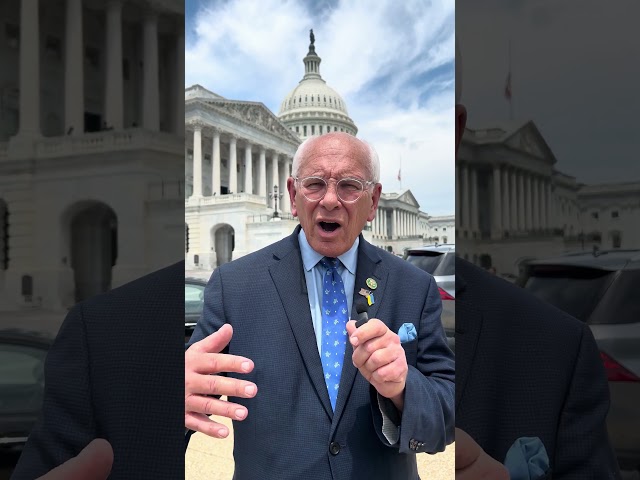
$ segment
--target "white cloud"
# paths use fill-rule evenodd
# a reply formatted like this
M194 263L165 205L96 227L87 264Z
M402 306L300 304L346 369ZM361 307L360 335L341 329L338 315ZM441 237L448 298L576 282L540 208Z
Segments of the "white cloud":
M384 191L398 190L397 172L402 157L402 187L411 189L424 211L437 214L454 213L454 175L453 68L450 80L430 76L429 72L452 61L454 56L453 1L441 1L345 0L332 5L326 4L315 17L301 1L275 0L236 0L228 2L206 2L196 18L186 20L194 23L195 40L188 44L185 53L187 85L198 83L227 98L261 101L277 114L282 100L299 82L304 72L302 60L308 49L310 28L314 29L317 53L322 57L321 73L326 82L342 95L359 130L358 136L369 140L380 153ZM424 94L429 92L429 101L424 103Z

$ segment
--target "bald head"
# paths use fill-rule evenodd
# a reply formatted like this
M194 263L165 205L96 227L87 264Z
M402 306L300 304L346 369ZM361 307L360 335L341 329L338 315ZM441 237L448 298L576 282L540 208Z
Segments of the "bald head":
M318 142L323 143L333 142L351 146L356 149L361 150L369 176L368 180L379 183L380 168L378 155L374 148L367 142L347 133L341 132L332 132L318 136L312 136L306 139L298 148L293 158L292 171L292 176L297 177L302 164L307 158L308 154Z

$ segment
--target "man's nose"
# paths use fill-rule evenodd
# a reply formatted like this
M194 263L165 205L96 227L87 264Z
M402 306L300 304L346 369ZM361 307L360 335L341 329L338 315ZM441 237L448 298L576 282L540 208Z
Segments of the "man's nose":
M327 186L327 190L321 202L325 208L331 209L335 208L340 205L340 200L337 194L337 184L329 182Z

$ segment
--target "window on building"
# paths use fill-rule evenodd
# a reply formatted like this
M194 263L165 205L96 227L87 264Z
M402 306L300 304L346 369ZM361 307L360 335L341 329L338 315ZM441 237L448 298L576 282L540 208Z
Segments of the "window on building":
M319 127L319 134L322 135L323 133L323 127L321 124Z
M11 48L15 49L19 49L19 40L20 30L18 25L12 24L5 24L5 38L7 39L7 43Z
M61 42L60 38L55 37L53 36L47 35L45 41L45 51L49 54L54 58L60 60L62 56Z
M614 218L618 218L619 216L619 212L617 211L612 211L611 213L611 217Z
M443 227L443 232L446 231L446 227Z
M210 165L211 163L211 155L209 154L204 154L204 163Z
M447 241L447 237L445 236L443 236L443 243L445 243L446 245Z
M596 211L592 212L591 213L591 217L594 219L598 219L599 217L599 213Z
M621 236L620 232L613 232L612 235L612 247L615 249L621 248Z
M299 133L299 126L296 126L295 129L296 133L300 134Z
M315 127L313 124L311 127L311 135L315 135Z
M337 127L334 126L334 132L336 132L337 131Z
M306 136L307 136L307 126L303 126L303 135Z
M187 149L187 159L188 161L192 161L193 159L193 150L191 149Z

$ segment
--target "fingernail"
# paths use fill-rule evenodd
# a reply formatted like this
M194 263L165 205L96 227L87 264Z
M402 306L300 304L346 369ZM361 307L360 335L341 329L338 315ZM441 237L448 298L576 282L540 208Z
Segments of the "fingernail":
M353 346L357 346L358 344L358 338L354 336L353 335L350 339L350 341Z
M245 389L245 394L251 396L253 396L255 393L255 387L251 385L252 386L246 386Z
M246 411L243 409L237 409L235 413L237 418L242 419L246 416Z
M221 436L226 436L228 432L226 428L221 428L218 430L218 434Z
M246 361L244 362L242 362L241 367L243 371L247 372L250 370L251 366L250 362Z

